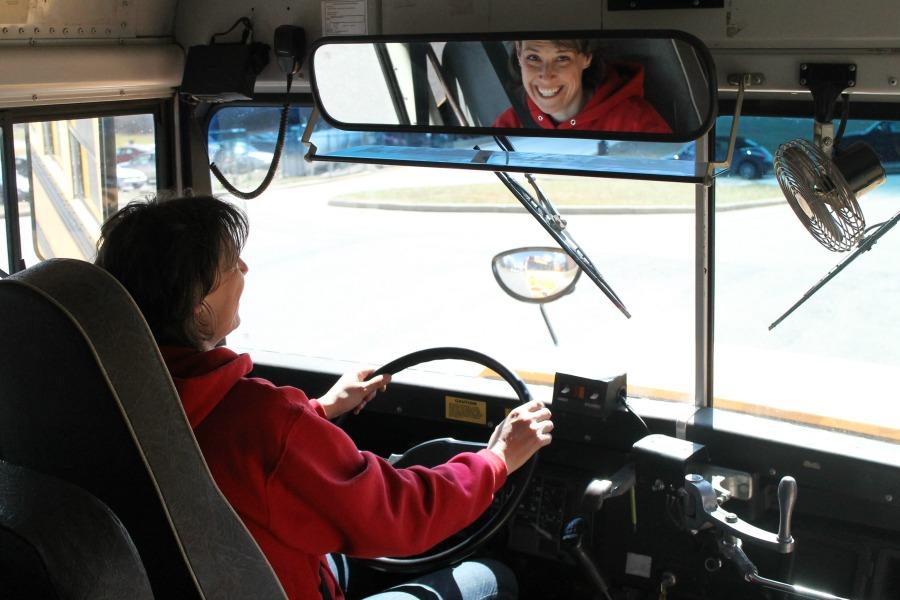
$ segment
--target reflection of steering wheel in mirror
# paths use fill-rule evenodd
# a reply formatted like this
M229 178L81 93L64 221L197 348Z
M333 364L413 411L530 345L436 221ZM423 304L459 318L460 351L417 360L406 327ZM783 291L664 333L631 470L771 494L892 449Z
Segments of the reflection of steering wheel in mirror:
M471 555L499 531L512 515L522 499L534 472L537 458L536 453L527 463L509 476L505 485L496 495L493 503L479 519L455 535L420 555L402 558L384 557L358 561L378 570L396 572L416 572L433 570L459 561ZM415 352L396 359L375 371L372 377L385 373L395 373L415 365L436 360L465 360L479 364L492 370L512 387L521 403L531 401L531 395L523 381L510 370L491 357L466 348L440 347ZM462 452L473 452L486 447L484 443L461 441L450 438L440 438L427 441L410 449L394 462L395 467L400 468L416 465L431 467L441 464ZM351 413L347 413L335 422L341 427Z

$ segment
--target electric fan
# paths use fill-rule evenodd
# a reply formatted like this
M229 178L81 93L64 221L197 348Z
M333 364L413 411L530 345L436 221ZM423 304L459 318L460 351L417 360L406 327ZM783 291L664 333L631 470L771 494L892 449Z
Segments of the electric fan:
M802 64L800 82L812 91L815 109L814 142L796 138L781 145L774 156L775 175L787 201L802 224L821 245L835 252L845 252L856 248L799 300L769 326L770 331L862 253L870 249L878 239L900 221L900 212L888 221L867 227L857 198L885 182L885 171L878 156L870 145L858 141L843 148L840 143L848 119L849 96L844 93L842 121L837 135L833 135L832 117L838 97L846 86L855 87L856 65Z
M801 222L817 241L830 250L841 252L849 250L857 244L865 229L865 221L854 192L841 170L821 148L804 139L796 139L780 145L774 158L775 174L787 201Z
M900 221L900 213L886 221L867 228L857 198L885 181L885 172L877 155L871 147L863 142L856 142L836 153L833 159L818 145L798 138L779 146L774 159L775 173L786 199L801 222L816 240L830 250L840 252L856 248L792 306L769 326L770 331L861 254L871 248L879 238Z

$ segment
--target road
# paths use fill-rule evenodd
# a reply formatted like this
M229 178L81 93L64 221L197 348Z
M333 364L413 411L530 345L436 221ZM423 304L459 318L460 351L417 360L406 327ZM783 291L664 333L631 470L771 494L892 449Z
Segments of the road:
M694 389L695 251L693 214L579 215L570 218L569 229L635 317L627 319L585 278L575 293L547 307L561 346L554 349L536 306L519 303L505 295L493 279L489 262L495 254L513 247L552 244L546 233L526 214L391 211L329 206L329 197L363 189L493 182L505 193L492 174L433 169L384 168L373 176L336 178L326 183L269 191L263 199L245 203L253 228L245 254L251 269L242 307L244 325L230 341L245 347L309 356L336 357L373 366L412 350L445 344L476 348L522 370L550 372L561 370L595 377L626 371L631 385L647 390L666 390L665 396L689 398ZM900 229L889 234L771 333L767 327L843 257L823 249L804 230L785 203L716 215L716 395L722 398L900 428L900 411L884 409L900 372L900 305L896 261L900 248ZM862 199L869 224L885 219L899 209L900 186L892 183ZM719 194L741 182L724 180ZM454 370L473 372L462 364Z

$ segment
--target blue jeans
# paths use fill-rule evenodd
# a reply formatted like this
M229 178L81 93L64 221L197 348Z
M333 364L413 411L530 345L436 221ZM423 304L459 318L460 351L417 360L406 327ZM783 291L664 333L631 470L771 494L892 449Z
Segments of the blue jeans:
M515 576L507 566L495 560L485 559L466 561L456 566L429 573L410 581L364 599L365 600L515 600L518 596L518 589ZM329 567L345 590L350 575L345 557L338 555L328 555Z

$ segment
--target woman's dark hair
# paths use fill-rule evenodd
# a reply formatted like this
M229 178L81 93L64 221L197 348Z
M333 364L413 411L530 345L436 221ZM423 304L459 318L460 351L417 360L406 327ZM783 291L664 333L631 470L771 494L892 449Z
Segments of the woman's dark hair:
M606 63L597 51L597 47L593 41L588 39L556 39L558 40L548 40L558 48L570 50L578 53L592 56L591 65L582 72L582 84L585 90L595 90L606 78ZM522 41L516 41L511 46L509 52L508 67L516 83L522 84L521 69L518 59L518 54L521 48Z
M158 343L200 348L209 341L198 328L193 311L216 286L220 267L237 261L250 229L246 216L236 207L210 196L168 198L157 198L142 202L132 202L111 216L102 226L95 263L116 277L130 293L143 313Z

